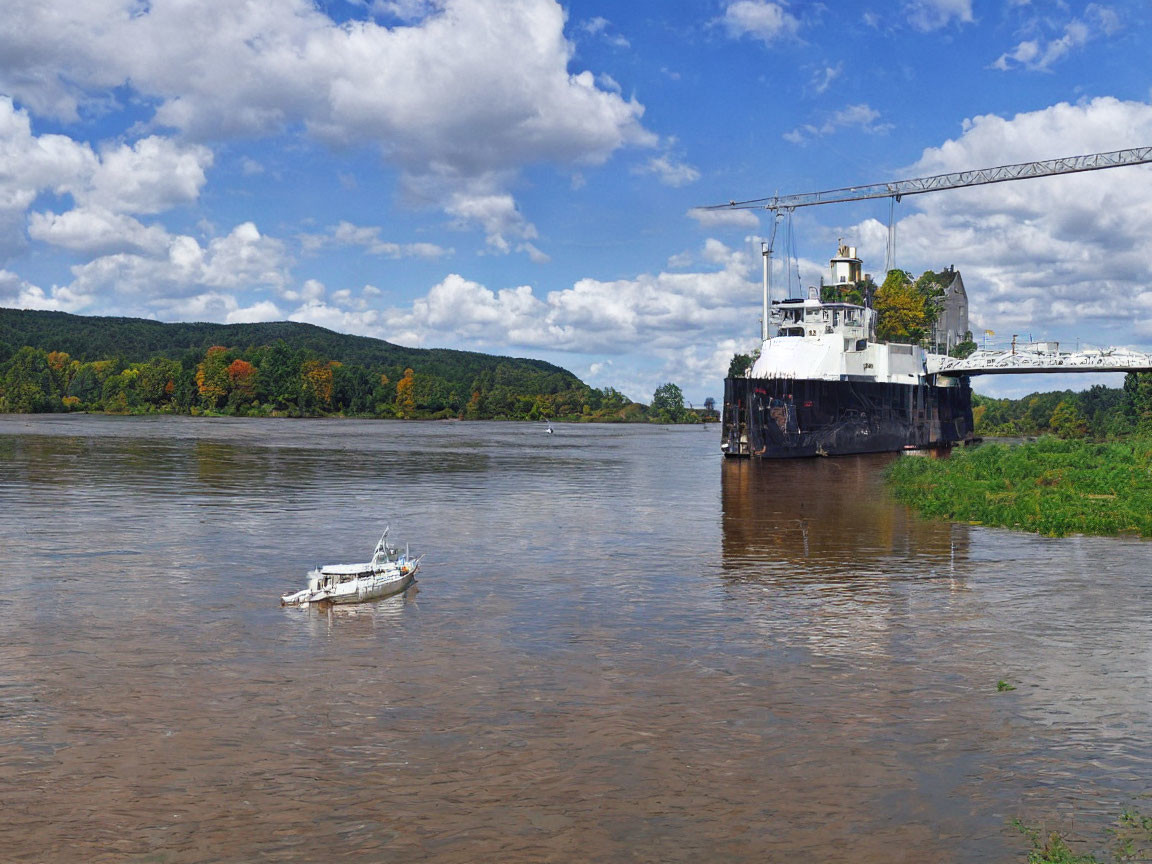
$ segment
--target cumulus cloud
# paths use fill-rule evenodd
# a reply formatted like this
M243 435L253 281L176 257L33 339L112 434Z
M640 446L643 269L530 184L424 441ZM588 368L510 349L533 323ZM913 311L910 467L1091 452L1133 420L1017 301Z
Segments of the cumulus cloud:
M395 341L389 334L382 332L379 323L381 316L376 310L355 311L342 308L336 304L329 304L322 300L310 300L299 307L288 316L288 320L298 322L315 324L336 331L376 337Z
M702 256L721 268L709 272L643 274L634 278L609 281L583 278L569 288L538 296L531 286L524 285L494 290L458 274L451 274L406 308L392 308L383 315L392 340L414 345L466 343L475 347L508 346L587 353L616 354L681 349L687 341L709 341L740 331L756 294L755 284L746 280L753 260L747 252L731 249L718 241L708 240Z
M167 231L159 226L146 226L131 216L97 207L81 207L59 214L49 211L29 214L28 234L33 239L73 251L92 254L109 254L119 252L130 252L142 254L160 254L168 245L171 238Z
M724 14L720 20L731 37L738 38L748 36L769 44L780 39L797 36L801 22L787 10L787 4L768 0L735 0L726 6Z
M68 302L69 298L49 295L40 287L30 283L16 274L0 268L0 307L60 311L69 311L74 307Z
M1146 300L1152 308L1152 293L1147 288L1147 263L1152 257L1152 203L1149 196L1152 168L1137 166L961 189L907 198L902 206L917 210L898 222L898 266L918 270L955 264L962 271L971 300L974 329L1032 333L1036 337L1076 338L1099 345L1152 334L1132 311ZM906 176L922 176L1136 146L1152 139L1152 104L1101 98L1075 105L1064 103L1007 118L987 114L965 122L962 136L925 151L917 163L906 170ZM845 233L877 251L882 262L886 228L872 219Z
M803 144L812 139L826 136L847 128L857 128L869 134L885 134L893 128L890 123L877 123L880 113L865 103L846 106L829 115L819 124L806 124L785 133L782 137L791 143Z
M555 0L450 0L428 4L408 2L384 4L396 17L414 22L387 27L369 19L338 24L307 0L129 4L119 0L44 0L12 6L0 20L0 87L39 115L75 122L82 107L125 84L156 105L153 126L176 128L188 139L208 141L236 135L267 135L300 128L338 148L370 142L408 177L448 179L450 195L478 180L510 179L525 165L543 162L583 165L601 163L622 146L655 144L655 138L641 126L642 105L614 91L599 88L591 71L569 72L574 48L564 35L565 12ZM186 196L197 181L195 164L204 154L189 151L166 177L170 184L149 194L128 186L117 200L111 179L98 203L111 210L158 206L163 194ZM110 171L123 175L134 159L156 160L138 145L108 156ZM465 201L440 199L458 219L477 195L466 188ZM489 231L490 246L503 249L507 234Z
M76 251L89 252L127 250L154 251L165 243L166 233L162 228L147 227L128 214L154 214L196 200L207 179L205 171L213 162L209 149L151 135L132 144L107 145L97 152L88 145L58 134L34 135L27 111L16 109L10 98L0 97L0 252L14 252L23 245L25 215L43 192L72 198L77 207L60 215L50 211L30 214L28 231L32 238Z
M159 254L119 253L101 256L74 268L71 289L81 295L132 298L154 308L181 308L181 317L187 317L187 308L173 305L174 301L202 296L212 301L211 292L246 290L256 287L278 288L286 284L288 263L281 241L261 235L253 223L247 222L237 226L227 235L211 239L205 247L188 235L171 235L163 251ZM225 304L219 307L225 314L238 307Z
M973 20L971 0L912 0L904 5L904 11L910 24L916 29L927 32L943 28L955 21L962 23L971 23Z

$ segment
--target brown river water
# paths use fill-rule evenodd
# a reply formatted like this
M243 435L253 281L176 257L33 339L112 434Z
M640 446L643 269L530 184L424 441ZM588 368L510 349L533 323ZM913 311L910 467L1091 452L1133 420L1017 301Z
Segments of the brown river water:
M917 519L885 494L881 474L892 455L761 464L722 460L716 428L556 425L554 436L531 424L0 416L0 861L13 862L1021 861L1028 846L1010 820L1074 832L1099 849L1105 826L1152 787L1152 545L1129 538L1050 538ZM425 558L417 583L405 596L330 610L278 606L317 563L366 560L384 524Z

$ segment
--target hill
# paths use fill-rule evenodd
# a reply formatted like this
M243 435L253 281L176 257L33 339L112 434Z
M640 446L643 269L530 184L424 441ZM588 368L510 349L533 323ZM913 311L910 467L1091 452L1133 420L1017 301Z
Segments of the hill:
M404 348L376 338L340 334L311 324L280 322L251 324L167 323L132 318L79 316L66 313L0 308L0 411L98 410L125 413L225 413L249 416L346 414L385 417L464 417L478 419L531 419L542 416L577 419L643 419L643 409L612 389L596 390L562 367L543 361L445 349Z
M67 353L81 363L121 356L129 363L143 362L158 356L179 359L186 351L205 351L214 345L243 349L284 342L290 349L309 351L344 364L408 368L458 381L471 380L479 371L494 371L500 364L518 370L562 375L572 385L584 384L576 376L559 366L542 361L447 349L404 348L375 338L343 334L310 324L284 321L252 324L167 323L135 318L72 315L68 313L0 308L0 343Z

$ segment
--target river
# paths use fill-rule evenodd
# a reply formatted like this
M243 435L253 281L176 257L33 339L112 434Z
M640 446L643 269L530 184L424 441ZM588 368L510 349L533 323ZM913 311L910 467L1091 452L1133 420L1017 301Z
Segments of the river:
M1048 538L918 519L886 495L880 474L892 455L758 464L721 458L716 428L556 424L554 436L533 424L8 415L0 421L0 858L9 862L746 861L941 862L1021 858L1028 846L1011 819L1100 840L1104 827L1152 785L1152 545L1131 538ZM317 563L365 560L384 525L425 557L417 584L402 597L330 610L278 606Z

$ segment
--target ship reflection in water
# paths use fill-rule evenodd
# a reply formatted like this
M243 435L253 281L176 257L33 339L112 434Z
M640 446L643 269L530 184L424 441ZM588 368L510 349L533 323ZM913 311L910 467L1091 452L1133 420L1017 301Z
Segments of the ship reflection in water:
M723 566L727 577L736 581L777 580L783 583L812 580L850 582L908 568L909 563L923 574L954 575L968 560L970 525L920 519L890 497L884 488L883 471L899 455L873 454L842 458L764 461L737 459L723 460L721 477Z

